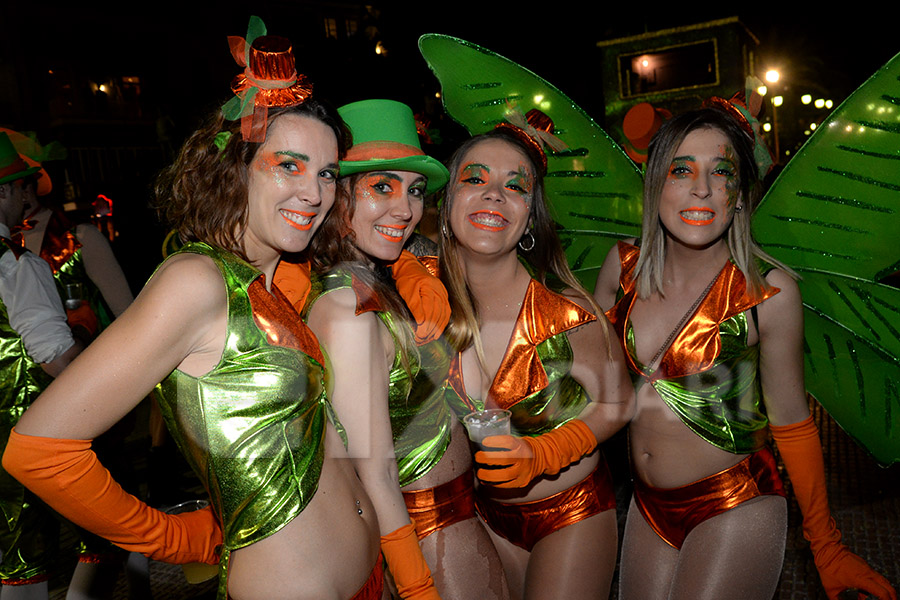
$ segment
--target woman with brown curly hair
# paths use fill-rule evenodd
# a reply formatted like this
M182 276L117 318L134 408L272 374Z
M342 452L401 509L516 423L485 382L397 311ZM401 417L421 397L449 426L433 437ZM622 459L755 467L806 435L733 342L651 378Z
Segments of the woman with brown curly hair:
M506 124L463 143L450 161L451 178L440 213L441 246L440 269L451 299L452 317L446 335L455 351L445 398L460 418L470 411L497 408L510 410L512 434L484 438L474 460L479 464L476 506L501 556L513 598L599 598L608 595L615 566L617 542L614 495L610 475L598 445L627 423L633 402L621 355L599 309L569 270L542 194L546 160L542 147L523 129Z
M289 41L266 35L233 44L234 54L249 67L233 84L239 102L213 117L187 141L176 163L161 177L158 189L162 211L187 244L162 264L131 307L42 396L20 422L3 460L7 468L66 517L126 548L169 562L220 563L219 598L380 599L382 590L376 513L347 457L325 389L324 360L316 340L272 280L282 253L304 251L334 201L339 157L345 146L345 130L338 115L310 96L310 85L295 72ZM211 509L166 516L124 493L92 454L89 441L138 403L155 386L170 432L210 494Z

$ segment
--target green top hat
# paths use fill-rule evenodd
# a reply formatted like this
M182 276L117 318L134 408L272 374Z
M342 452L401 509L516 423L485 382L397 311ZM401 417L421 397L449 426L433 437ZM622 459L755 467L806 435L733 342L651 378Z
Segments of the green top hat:
M434 193L446 184L449 179L449 172L440 162L424 153L421 148L412 111L406 104L390 100L374 99L352 103L339 108L338 112L353 133L353 143L344 160L340 161L340 173L342 177L356 173L383 170L416 172L427 177L426 193Z
M20 179L28 177L40 171L41 166L31 167L20 156L6 133L0 131L0 184L8 183Z

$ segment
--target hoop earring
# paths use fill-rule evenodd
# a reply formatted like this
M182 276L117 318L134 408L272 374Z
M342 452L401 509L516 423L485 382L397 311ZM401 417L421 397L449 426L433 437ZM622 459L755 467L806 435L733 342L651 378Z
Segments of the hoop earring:
M441 231L444 238L449 239L451 238L451 234L449 229L447 226L446 222L445 222L441 224Z
M536 244L536 241L531 231L526 231L518 243L518 246L522 251L527 252L533 250ZM526 239L530 239L530 244L526 247L523 243Z

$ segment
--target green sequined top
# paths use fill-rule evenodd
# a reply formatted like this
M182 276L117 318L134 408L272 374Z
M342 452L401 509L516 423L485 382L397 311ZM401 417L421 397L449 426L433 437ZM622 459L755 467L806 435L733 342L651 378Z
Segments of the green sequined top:
M637 360L635 349L635 335L629 316L636 297L636 286L632 276L639 252L638 247L619 242L622 271L617 303L607 314L623 345L633 381L637 387L646 382L652 385L661 398L688 428L712 445L731 453L740 454L753 453L766 444L768 419L763 405L759 377L759 347L747 345L748 323L746 311L779 291L770 287L759 297L753 298L747 293L744 275L730 261L724 266L716 282L691 318L663 355L659 368L651 372Z
M274 346L253 316L258 315L263 322L271 318L253 298L260 288L266 294L260 272L234 255L202 243L189 243L175 254L194 253L210 257L221 271L228 296L226 345L218 365L200 378L175 370L155 388L169 431L210 495L211 503L222 524L224 544L220 569L219 598L225 598L227 564L229 552L253 544L279 531L304 509L315 494L324 459L325 426L332 413L326 394L321 354L315 339L277 288L272 288L277 310L288 310L298 318L289 327L300 327L297 338Z
M440 394L449 366L449 347L443 339L435 340L417 348L418 352L407 354L405 362L399 338L399 328L412 329L407 322L383 309L373 290L354 279L348 271L337 269L324 275L312 274L312 290L303 313L307 316L316 300L327 293L340 289L352 288L357 296L357 314L373 310L394 339L395 354L389 377L389 412L401 488L419 479L438 463L449 445L452 417Z
M560 294L553 292L533 278L525 295L509 345L492 383L488 395L494 405L510 410L512 434L520 436L537 436L559 427L579 415L590 401L589 394L570 374L574 356L566 332L576 327L595 320L595 316ZM466 393L461 367L461 355L457 354L453 359L445 392L446 402L460 419L473 410L483 410L486 406L485 399L475 400Z

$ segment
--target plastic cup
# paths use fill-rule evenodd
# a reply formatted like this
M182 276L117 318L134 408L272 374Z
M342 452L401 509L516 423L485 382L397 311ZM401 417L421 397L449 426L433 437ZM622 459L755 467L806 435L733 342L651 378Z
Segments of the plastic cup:
M198 584L210 580L218 575L218 565L212 565L198 562L182 564L182 570L186 581L191 584ZM166 514L180 514L200 510L207 507L210 503L206 500L192 500L180 503L165 510Z
M486 437L498 435L509 435L511 431L510 421L511 411L503 409L488 409L481 411L476 411L466 415L463 419L470 440L480 446Z

